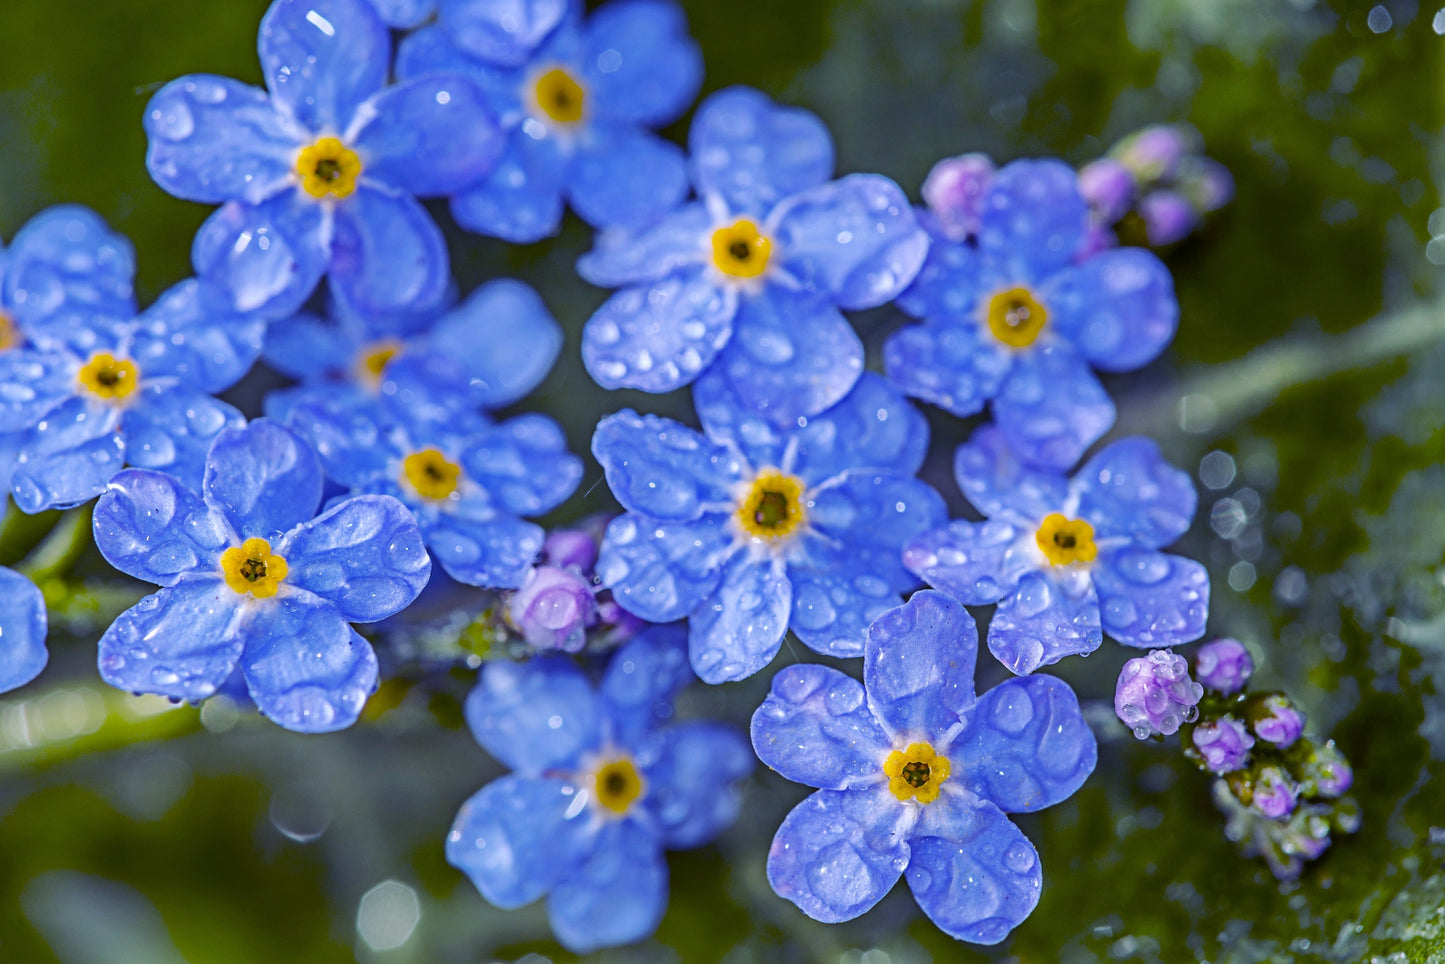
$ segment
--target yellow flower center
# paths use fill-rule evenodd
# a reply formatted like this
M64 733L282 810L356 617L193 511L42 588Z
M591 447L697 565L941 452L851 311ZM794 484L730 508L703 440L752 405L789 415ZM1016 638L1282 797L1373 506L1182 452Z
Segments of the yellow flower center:
M951 772L950 762L947 757L936 754L930 743L911 743L905 750L891 752L882 767L889 780L889 789L901 802L913 799L925 804L935 801L938 797L943 783L948 780Z
M138 383L139 372L134 362L128 359L118 359L109 353L101 352L92 356L80 370L77 376L81 386L102 399L111 400L123 399L135 391Z
M361 380L374 387L379 385L383 373L387 365L402 352L403 346L401 342L395 339L385 339L365 345L357 356L356 368Z
M1043 520L1036 534L1036 543L1052 565L1065 565L1077 562L1093 562L1098 552L1091 523L1081 519L1069 519L1059 513L1052 513Z
M221 556L222 571L227 585L238 594L250 594L256 598L269 598L275 596L280 585L288 575L288 566L284 557L272 554L269 542L261 538L249 538L241 546L228 548Z
M534 91L538 108L553 121L560 123L576 123L583 119L586 96L584 88L571 74L559 67L547 71L538 78Z
M450 461L436 448L428 448L409 455L404 459L403 466L406 479L421 496L428 499L441 500L449 498L456 491L461 473L460 466Z
M1023 287L1015 287L995 294L989 302L987 314L988 325L993 335L1001 342L1013 348L1023 348L1031 345L1045 326L1048 316L1047 310L1034 298L1029 290Z
M715 230L712 236L714 263L722 273L731 277L746 279L758 277L766 270L770 258L771 240L759 232L755 223L747 219L740 219L732 225Z
M604 765L595 772L595 795L599 804L617 815L625 814L644 791L644 783L631 760L620 758Z
M322 199L329 196L339 199L348 198L355 190L363 167L359 156L334 137L323 137L312 145L302 149L297 157L296 171L300 178L303 190L313 198Z
M742 530L750 536L767 540L776 540L792 534L806 522L806 513L803 500L804 485L801 479L774 469L764 469L755 478L747 494L740 502L736 511L736 517Z
M19 346L22 340L22 336L18 327L11 316L6 312L0 309L0 352Z

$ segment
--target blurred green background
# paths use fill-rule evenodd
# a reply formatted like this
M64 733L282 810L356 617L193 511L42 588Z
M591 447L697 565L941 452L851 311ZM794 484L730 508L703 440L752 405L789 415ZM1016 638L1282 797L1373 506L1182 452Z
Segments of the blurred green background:
M672 857L673 904L654 942L597 956L607 961L916 963L931 961L1445 961L1445 765L1445 467L1445 313L1436 283L1445 255L1440 52L1445 13L1411 0L1365 3L1289 0L683 0L707 61L708 90L744 82L817 111L834 130L841 171L884 171L914 195L933 160L972 149L1003 159L1050 154L1081 164L1146 122L1188 121L1238 180L1237 200L1202 233L1169 253L1184 313L1175 347L1148 370L1113 380L1123 430L1151 432L1181 466L1214 465L1186 551L1207 561L1214 582L1213 632L1243 638L1263 663L1261 682L1289 690L1353 761L1366 823L1294 884L1282 885L1225 839L1205 780L1165 745L1136 743L1111 717L1112 682L1127 654L1115 645L1053 668L1078 687L1102 743L1098 774L1069 803L1020 821L1043 855L1046 888L1036 913L1001 947L980 950L951 942L922 919L902 886L862 920L832 928L814 924L768 890L762 871L770 834L802 788L762 775L748 789L741 823L715 846ZM23 519L12 513L0 534L0 565L29 556L54 606L50 669L35 683L0 700L0 961L96 964L314 961L451 962L572 960L549 941L542 907L496 912L442 858L442 840L459 803L498 771L459 726L465 672L409 672L382 689L363 723L341 736L298 737L220 702L178 709L109 692L94 674L94 642L108 617L138 594L64 536L82 517ZM187 274L190 237L208 210L167 197L147 179L140 117L149 94L181 73L212 72L260 82L253 39L265 0L4 0L0 12L0 235L57 201L90 204L137 244L141 304ZM626 405L688 417L687 401L598 391L576 360L579 327L603 297L570 270L590 234L575 220L554 240L520 249L455 232L439 207L463 291L503 273L535 284L569 334L563 361L529 406L555 413L583 452L597 415ZM767 685L765 679L690 694L687 711L745 721ZM946 466L967 426L931 413L937 437L928 475L963 511ZM592 465L581 492L555 522L609 506ZM900 318L888 308L856 318L873 355Z

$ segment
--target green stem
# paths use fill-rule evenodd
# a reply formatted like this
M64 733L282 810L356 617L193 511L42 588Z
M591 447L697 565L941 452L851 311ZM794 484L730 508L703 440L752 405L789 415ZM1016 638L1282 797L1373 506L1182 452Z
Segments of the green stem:
M64 574L90 543L91 523L91 506L87 504L61 514L48 534L25 558L16 568L23 574L38 584Z
M172 704L161 696L132 696L95 682L57 686L43 690L25 689L0 702L0 773L53 764L91 753L102 752L133 744L184 735L200 729L200 712L194 707Z

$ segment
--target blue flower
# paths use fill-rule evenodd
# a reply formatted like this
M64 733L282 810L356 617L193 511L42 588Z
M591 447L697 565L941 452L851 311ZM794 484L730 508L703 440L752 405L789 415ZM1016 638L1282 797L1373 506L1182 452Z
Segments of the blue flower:
M462 71L478 81L507 134L505 151L488 177L452 198L452 213L463 227L514 242L532 242L557 232L565 198L582 218L595 226L646 224L680 202L689 189L684 153L651 131L679 118L696 96L702 80L702 58L679 7L664 0L613 0L582 21L579 3L570 8L563 0L502 4L487 0L453 0L443 3L439 22L405 39L398 53L397 72L400 77L420 77L437 70Z
M831 407L851 389L863 367L862 343L839 310L880 306L904 291L922 265L930 242L902 191L889 178L859 173L833 181L832 139L818 118L805 110L779 107L754 89L732 88L709 97L698 110L690 135L692 175L700 200L680 207L646 230L607 232L577 266L584 278L600 286L623 286L589 320L583 332L583 360L594 379L604 387L666 392L687 384L716 364L746 408L786 426Z
M1089 229L1089 213L1072 170L1058 161L1017 161L1000 169L986 187L976 240L960 242L936 235L928 260L913 287L898 300L901 307L927 322L897 331L885 345L884 360L889 377L908 393L961 416L973 415L992 399L994 418L1012 446L1029 463L1065 471L1113 424L1116 409L1090 368L1111 372L1134 370L1155 358L1172 339L1179 316L1169 272L1155 255L1138 248L1109 249L1079 260Z
M380 18L387 26L397 29L410 29L418 27L433 16L436 12L437 0L368 0Z
M1144 438L1124 438L1102 449L1071 478L1020 464L998 429L988 425L957 450L954 473L963 492L988 521L958 521L914 539L904 552L904 563L932 586L949 592L968 605L999 604L988 630L989 650L1015 673L1025 674L1070 655L1093 652L1106 634L1127 645L1142 648L1164 648L1189 642L1203 635L1208 614L1209 582L1205 568L1193 560L1157 551L1186 532L1197 502L1190 476L1165 462L1154 442Z
M192 255L197 273L229 291L238 310L283 315L295 311L327 273L339 295L362 311L382 312L435 304L445 295L449 277L448 255L441 232L415 198L448 195L485 176L503 143L482 92L466 77L444 73L386 87L391 55L390 34L367 0L275 0L261 23L258 48L268 92L213 75L191 75L172 82L155 95L145 113L149 171L160 186L180 198L221 205L196 234Z
M301 732L328 732L351 725L378 682L378 664L372 648L348 623L383 620L409 605L426 584L432 568L415 521L404 505L384 495L342 500L316 516L322 493L322 474L315 453L293 432L262 418L222 432L211 447L200 494L163 473L130 469L117 475L93 513L95 543L107 560L121 572L163 587L117 618L99 641L99 671L107 683L124 690L196 701L214 694L238 666L259 710L282 727Z
M427 545L448 574L462 583L503 588L522 586L546 536L541 527L520 518L549 512L573 492L582 475L581 461L568 452L562 431L550 418L529 413L497 425L465 409L466 394L454 399L439 398L418 386L417 392L370 397L356 389L308 388L273 394L267 399L267 413L282 419L316 447L327 477L354 495L382 493L402 500L414 513Z
M77 505L98 495L124 464L166 471L191 488L200 485L207 448L224 427L245 424L236 408L211 396L244 376L260 352L264 321L235 315L224 306L225 298L194 278L175 286L137 318L100 309L66 312L28 345L0 353L0 433L21 432L10 490L17 506L26 512Z
M0 692L6 692L33 680L44 668L49 657L46 647L47 617L43 596L40 591L29 579L9 568L0 567Z
M879 377L867 374L838 406L792 430L781 430L739 408L724 376L716 371L699 381L694 397L705 435L667 419L624 411L601 420L591 445L615 496L628 511L609 525L597 566L598 576L621 606L644 620L660 623L690 617L689 641L693 668L708 683L736 680L753 674L774 658L789 627L812 649L834 656L861 656L865 626L918 583L901 565L900 550L910 537L942 523L947 516L938 493L914 478L927 447L927 426L921 416Z
M1097 747L1072 690L1061 680L1045 675L1009 680L976 698L973 688L978 633L969 612L944 594L924 590L869 627L862 684L833 668L808 664L788 666L774 677L770 694L752 718L752 742L760 760L787 778L819 789L793 809L776 833L766 869L773 889L816 920L834 922L855 918L874 906L904 874L920 907L943 931L963 941L995 944L1030 914L1039 899L1042 876L1037 850L1005 814L1037 811L1066 799L1081 786L1096 765Z
M482 747L515 772L487 784L462 806L446 842L447 861L465 872L490 903L510 910L546 896L552 929L561 944L578 953L639 940L653 933L666 908L668 883L664 849L694 848L711 840L734 820L739 804L733 784L750 773L754 761L741 734L720 724L700 721L660 725L672 715L672 698L691 680L679 629L653 626L618 650L597 690L565 657L544 657L520 664L493 662L486 667L464 707L471 730Z

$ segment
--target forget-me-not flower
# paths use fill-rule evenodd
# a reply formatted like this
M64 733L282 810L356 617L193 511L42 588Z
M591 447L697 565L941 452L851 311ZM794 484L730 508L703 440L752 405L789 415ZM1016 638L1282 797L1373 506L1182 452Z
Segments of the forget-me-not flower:
M927 448L927 427L921 415L880 377L868 374L839 405L789 431L740 409L724 376L714 371L698 382L694 396L704 434L671 420L624 411L601 420L591 445L613 492L627 512L609 524L597 566L598 575L620 606L649 622L668 622L688 616L692 666L707 683L737 680L755 673L774 658L789 627L812 649L834 656L861 656L865 626L918 583L901 564L901 549L910 537L942 523L946 515L941 497L915 477Z
M988 630L988 648L1013 672L1023 674L1072 654L1086 654L1099 647L1104 633L1129 646L1158 649L1190 642L1203 635L1208 614L1209 586L1207 571L1197 561L1159 551L1187 531L1197 502L1190 476L1165 462L1153 440L1138 437L1119 440L1102 449L1071 477L1021 465L997 428L988 425L955 452L955 475L964 494L988 521L958 521L913 539L903 555L907 566L934 587L949 592L968 605L999 604Z
M459 224L474 231L522 244L557 233L565 199L579 216L595 226L642 227L680 202L689 190L684 152L652 131L679 118L697 95L703 75L702 59L679 6L667 0L611 0L583 20L580 5L560 1L499 4L485 0L451 0L442 6L439 22L408 37L398 51L397 73L405 79L440 70L463 72L480 83L507 136L505 152L487 177L453 196L450 208Z
M237 310L283 315L295 311L325 274L336 292L360 310L380 312L432 305L444 297L449 280L448 252L439 229L415 198L450 195L485 176L503 143L481 89L459 74L438 74L387 86L391 57L391 35L367 0L274 0L261 23L258 46L267 91L214 75L189 75L172 82L155 95L145 113L150 174L167 192L188 200L221 205L195 237L192 254L197 273L230 292Z
M709 841L734 820L739 805L734 784L750 772L754 761L740 732L709 720L662 725L672 716L672 699L692 678L678 627L651 627L617 650L596 690L572 662L562 657L543 657L524 663L490 662L465 705L467 722L480 745L514 772L490 782L462 806L446 842L447 860L468 875L489 902L503 908L520 907L546 895L552 929L561 944L578 953L644 939L656 929L667 904L668 876L663 850L697 847Z
M854 174L833 181L833 142L820 120L808 111L778 106L754 89L732 88L710 96L697 111L690 134L692 177L699 197L642 231L607 231L577 266L584 278L601 286L623 286L586 322L582 356L590 374L603 387L667 392L692 382L704 371L717 367L747 409L785 426L829 408L850 390L863 368L863 344L839 310L881 306L906 288L923 264L930 240L897 184L880 175Z
M1060 679L1044 675L1008 680L977 698L973 689L978 630L964 606L940 592L922 591L869 627L862 684L834 668L805 664L788 666L775 676L770 695L752 717L752 741L759 759L785 777L819 789L792 810L775 834L766 869L773 890L824 923L849 920L871 909L904 875L921 909L948 935L974 943L995 944L1030 914L1039 899L1042 876L1038 852L1006 814L1037 811L1066 799L1081 786L1096 764L1097 748L1072 689Z
M1154 254L1138 248L1107 249L1078 260L1089 230L1089 212L1071 169L1057 160L1029 160L1004 165L987 184L975 239L958 241L935 235L926 265L898 304L926 322L899 330L884 346L886 373L906 392L961 416L973 415L991 400L996 423L1022 458L1035 464L1065 471L1114 423L1115 407L1090 368L1111 372L1134 370L1155 358L1173 337L1179 315L1169 272Z
M6 692L33 680L44 668L49 658L45 643L47 630L47 613L42 593L28 578L11 569L0 566L0 692Z
M115 569L163 587L118 617L100 639L98 664L103 679L119 689L189 700L209 698L238 667L260 712L285 728L302 732L330 732L354 723L378 680L378 664L371 646L349 624L382 620L408 606L426 584L432 568L415 521L409 509L389 496L366 496L338 501L317 516L324 481L316 454L293 431L261 418L244 427L225 429L212 445L199 493L163 473L131 469L118 474L97 504L93 522L96 545Z

